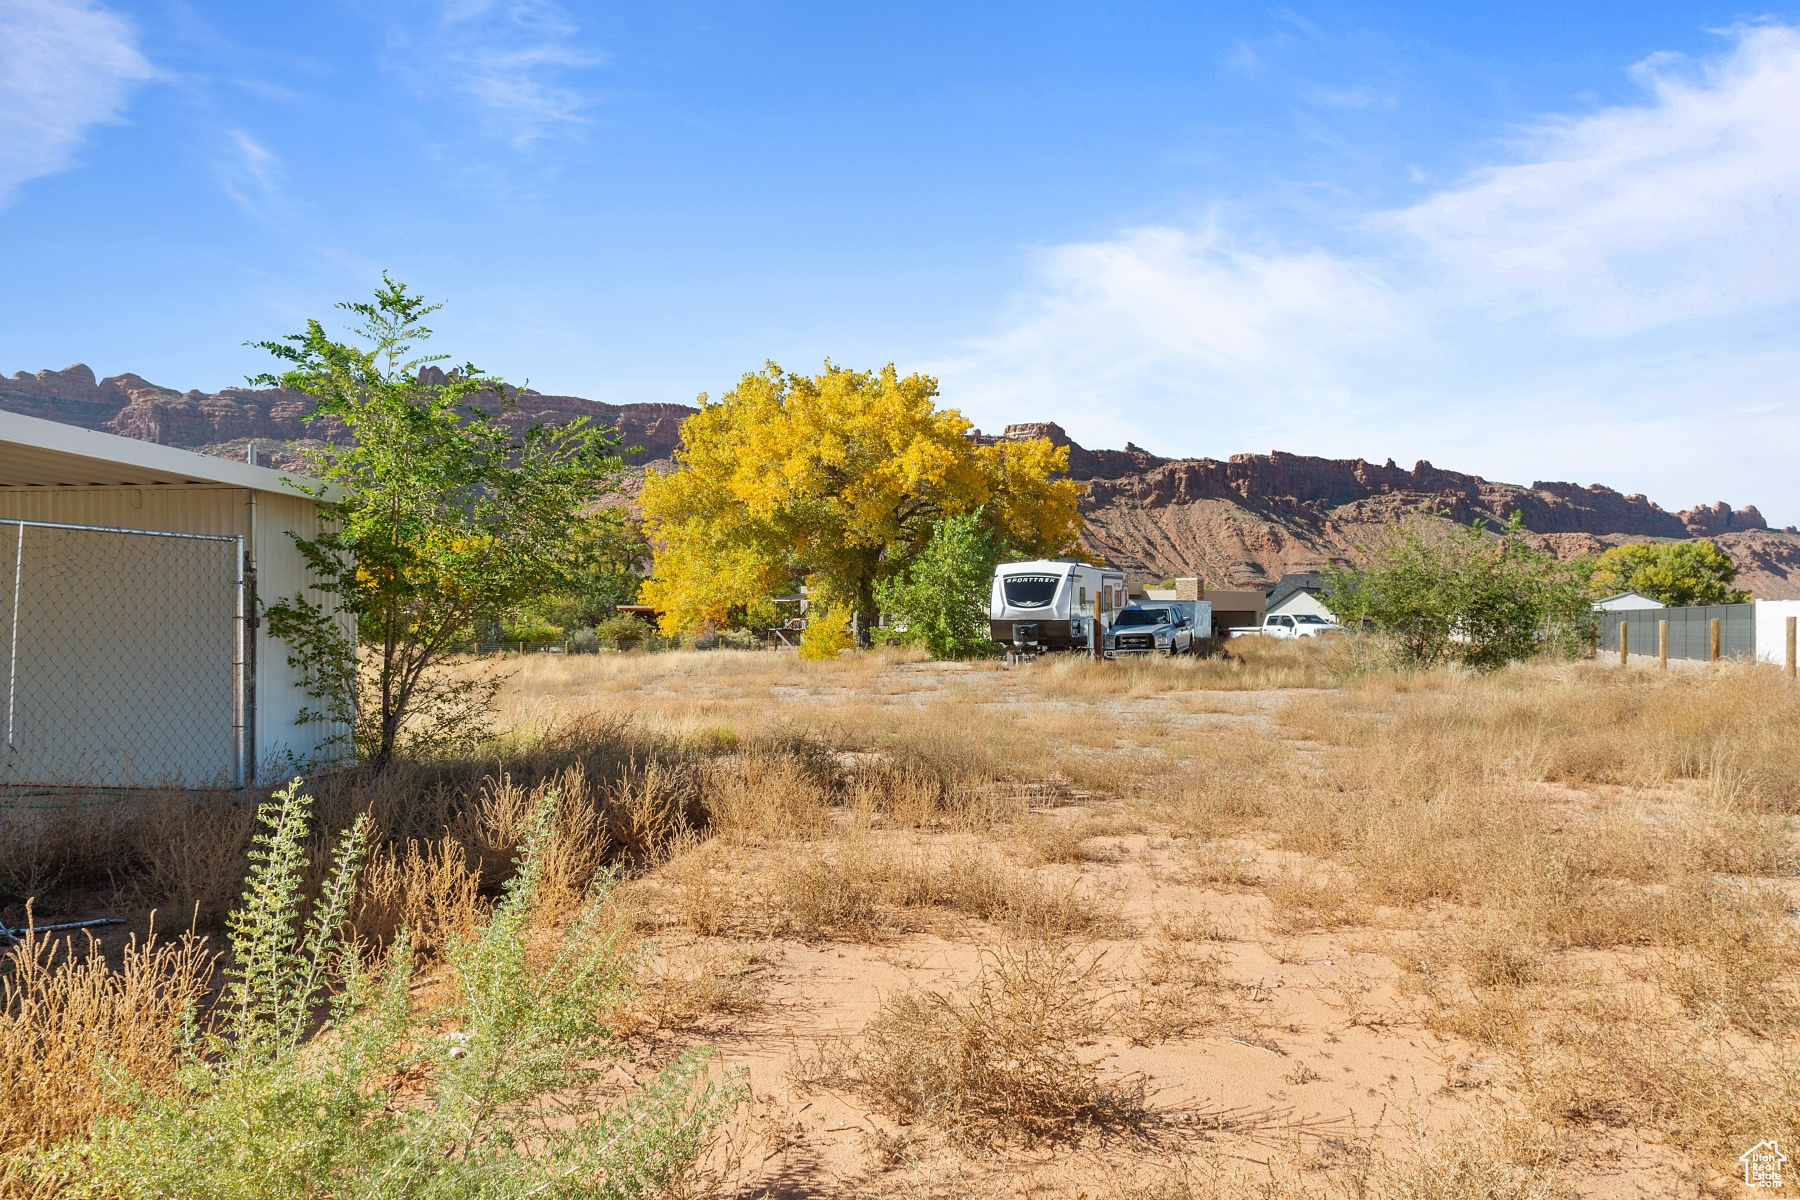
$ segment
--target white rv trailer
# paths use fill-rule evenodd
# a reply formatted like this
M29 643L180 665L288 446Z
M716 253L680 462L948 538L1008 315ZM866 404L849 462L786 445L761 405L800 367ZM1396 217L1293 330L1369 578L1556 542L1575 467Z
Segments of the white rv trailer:
M1098 567L1071 558L1008 563L996 567L990 601L990 628L992 640L1020 651L1064 650L1087 647L1097 599L1105 619L1127 603L1127 581L1124 571Z

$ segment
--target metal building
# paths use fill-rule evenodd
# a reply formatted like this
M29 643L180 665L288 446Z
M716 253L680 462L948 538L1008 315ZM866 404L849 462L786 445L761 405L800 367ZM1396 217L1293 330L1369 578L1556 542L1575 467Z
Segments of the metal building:
M321 530L317 501L284 472L10 413L0 413L0 716L0 784L120 788L155 786L240 786L296 762L316 762L339 729L295 722L303 707L318 707L300 686L286 649L257 618L258 604L306 591L309 575L289 533L311 538Z

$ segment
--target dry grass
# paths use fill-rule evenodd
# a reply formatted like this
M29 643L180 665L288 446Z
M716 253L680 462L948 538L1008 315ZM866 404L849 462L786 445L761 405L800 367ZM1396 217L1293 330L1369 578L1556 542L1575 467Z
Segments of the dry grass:
M1130 1122L1142 1115L1143 1081L1133 1078L1103 1080L1090 1046L1104 1024L1095 985L1098 961L1061 940L1029 939L1004 944L989 954L973 982L951 993L909 989L889 999L867 1029L853 1062L856 1077L878 1106L903 1124L926 1123L962 1139L981 1140L1018 1136L1033 1138L1064 1134L1077 1124Z
M1228 1017L1221 977L1222 956L1218 944L1221 934L1205 917L1182 917L1159 914L1153 919L1151 932L1142 949L1138 971L1109 1013L1109 1026L1137 1045L1156 1045L1218 1024Z
M954 983L892 992L869 1027L809 1074L852 1083L894 1119L947 1130L943 1176L970 1193L965 1145L1060 1135L1137 1112L1134 1084L1104 1077L1094 1039L1151 1048L1243 1033L1249 1001L1233 989L1232 956L1206 906L1233 905L1232 929L1281 960L1295 944L1347 939L1386 952L1397 992L1335 967L1332 1030L1390 1022L1479 1052L1503 1080L1481 1124L1429 1129L1382 1152L1360 1135L1283 1150L1264 1167L1188 1153L1091 1195L1544 1197L1567 1172L1562 1155L1617 1130L1668 1150L1687 1177L1711 1187L1754 1140L1800 1138L1800 936L1795 932L1800 696L1776 671L1740 665L1666 675L1577 663L1469 673L1343 678L1341 647L1232 642L1229 658L1101 664L1051 659L1018 668L929 664L892 652L827 663L730 652L526 659L506 695L516 734L482 760L319 782L323 829L369 811L382 835L355 921L373 942L407 924L429 954L478 922L509 869L533 797L560 789L554 874L560 896L577 897L601 868L625 873L618 919L670 937L646 962L630 1028L656 1034L725 1028L761 1004L775 938L899 944L923 932L983 952L982 967ZM210 928L240 887L247 807L173 794L143 805L0 813L0 896L87 896L193 912ZM1146 842L1168 847L1159 876L1172 890L1153 916L1128 918L1109 882L1135 866ZM1318 1072L1289 1061L1286 1084L1319 1094ZM1122 943L1104 957L1070 948L1098 937Z
M1031 686L1054 694L1088 697L1129 698L1157 696L1180 691L1234 691L1285 688L1331 687L1350 665L1331 645L1251 637L1217 643L1211 654L1179 657L1142 656L1098 663L1079 656L1052 656L1025 667Z
M1554 1122L1574 1129L1594 1120L1662 1130L1672 1143L1724 1169L1743 1143L1800 1130L1793 1083L1800 1000L1800 952L1791 894L1774 881L1793 872L1794 757L1780 732L1800 718L1800 696L1773 672L1737 666L1675 678L1623 674L1579 665L1518 668L1494 677L1366 681L1338 696L1300 701L1284 717L1295 734L1334 747L1310 764L1291 761L1266 778L1266 790L1236 812L1237 827L1340 869L1339 875L1278 876L1268 894L1291 924L1368 921L1370 905L1440 915L1430 932L1394 957L1412 970L1431 1026L1510 1051L1525 1080L1526 1096Z
M358 937L371 945L387 945L404 926L418 952L428 958L441 956L455 941L473 934L480 920L479 873L468 866L460 843L446 839L436 842L407 841L404 853L391 844L376 847L361 878L352 925Z
M1558 1163L1552 1151L1538 1144L1519 1145L1512 1128L1465 1127L1435 1132L1414 1130L1402 1146L1389 1150L1333 1139L1312 1150L1290 1145L1260 1161L1249 1161L1211 1148L1145 1169L1117 1171L1092 1195L1105 1200L1231 1200L1251 1196L1266 1200L1472 1200L1545 1200L1570 1194L1558 1185Z
M799 930L868 939L917 927L934 912L946 912L1041 936L1098 932L1112 917L1104 898L1073 882L1061 883L1014 864L987 848L966 844L931 849L899 846L864 833L799 848L782 857L774 868L775 886L782 905Z
M45 1144L83 1131L98 1114L116 1109L117 1096L100 1071L101 1060L123 1077L152 1087L167 1077L176 1064L185 1022L206 996L212 971L212 957L192 935L175 942L132 941L112 967L93 944L32 934L6 954L0 984L0 1154L31 1144Z
M639 975L639 993L615 1020L620 1032L628 1036L645 1032L694 1029L717 1017L749 1013L761 1006L770 954L766 947L709 939L664 949L646 963Z

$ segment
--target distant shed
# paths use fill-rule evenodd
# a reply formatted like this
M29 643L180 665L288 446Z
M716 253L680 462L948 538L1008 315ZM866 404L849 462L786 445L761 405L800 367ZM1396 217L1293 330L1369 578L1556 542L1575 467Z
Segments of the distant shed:
M295 725L302 708L315 704L258 616L259 604L306 590L308 575L290 533L313 537L321 530L317 501L284 472L10 413L0 413L0 721L0 784L89 787L242 786L273 767L316 761L337 729L320 724Z
M1593 602L1592 607L1594 611L1631 611L1657 609L1666 607L1663 603L1634 591L1620 592Z

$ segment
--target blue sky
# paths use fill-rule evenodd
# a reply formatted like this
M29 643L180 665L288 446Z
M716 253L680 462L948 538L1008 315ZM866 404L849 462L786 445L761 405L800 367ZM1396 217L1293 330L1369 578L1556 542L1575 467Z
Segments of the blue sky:
M898 5L440 3L262 4L0 0L0 374L83 362L180 388L228 386L265 364L243 341L280 335L370 289L383 268L446 301L437 347L536 388L613 401L690 401L772 358L793 369L892 362L939 375L944 399L990 430L1012 421L1057 419L1081 442L1214 456L1268 450L1432 462L1501 479L1600 481L1677 508L1717 499L1758 504L1776 525L1800 520L1800 11L1702 4Z

